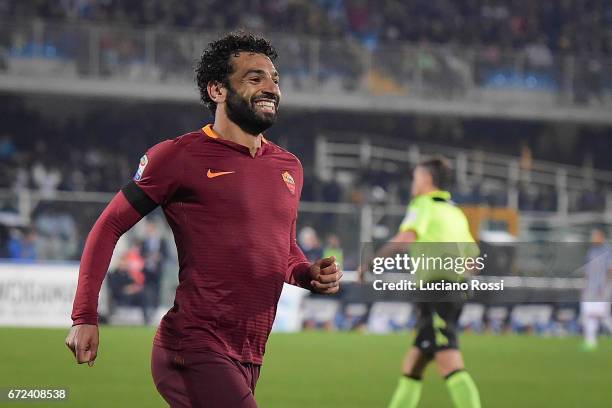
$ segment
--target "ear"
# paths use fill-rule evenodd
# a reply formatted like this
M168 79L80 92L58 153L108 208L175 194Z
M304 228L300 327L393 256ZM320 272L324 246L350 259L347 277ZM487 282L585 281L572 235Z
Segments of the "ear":
M435 186L433 175L429 172L428 171L424 173L428 184L432 184L430 185Z
M219 82L215 81L210 81L207 86L207 91L211 99L218 104L225 102L227 95L227 90L224 85Z

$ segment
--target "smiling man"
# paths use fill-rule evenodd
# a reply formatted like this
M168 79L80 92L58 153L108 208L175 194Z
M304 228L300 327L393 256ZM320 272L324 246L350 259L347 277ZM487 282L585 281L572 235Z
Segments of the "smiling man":
M214 115L214 122L196 131L156 144L142 157L134 178L114 198L97 221L88 237L82 258L72 317L74 324L66 340L78 362L93 364L98 348L97 306L99 291L117 239L158 205L162 207L175 238L179 260L179 283L174 304L162 320L154 340L152 356L152 375L158 391L172 407L256 407L254 392L281 290L285 282L325 294L337 293L342 274L332 256L310 264L296 244L295 234L298 206L303 180L303 168L296 157L263 137L262 133L275 123L281 96L278 73L273 63L277 53L265 39L242 33L232 33L212 43L203 53L197 68L197 82L203 102Z

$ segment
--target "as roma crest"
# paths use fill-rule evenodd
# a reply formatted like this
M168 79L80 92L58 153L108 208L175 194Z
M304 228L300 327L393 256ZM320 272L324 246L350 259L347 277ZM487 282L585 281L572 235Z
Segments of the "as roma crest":
M295 195L295 183L294 179L291 174L287 171L286 171L282 173L283 182L284 181L291 194Z

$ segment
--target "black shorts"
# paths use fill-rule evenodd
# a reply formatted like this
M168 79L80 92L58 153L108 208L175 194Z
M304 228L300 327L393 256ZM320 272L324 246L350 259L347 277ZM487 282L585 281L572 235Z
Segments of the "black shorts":
M427 355L432 356L438 351L452 349L458 349L458 323L464 302L457 301L453 302L417 302L416 305L418 314L417 327L417 334L414 345Z

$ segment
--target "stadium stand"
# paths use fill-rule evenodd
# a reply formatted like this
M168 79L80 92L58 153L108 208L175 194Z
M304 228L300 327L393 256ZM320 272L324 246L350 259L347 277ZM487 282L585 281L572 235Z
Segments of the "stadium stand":
M314 80L329 92L366 90L374 95L389 95L443 98L474 97L473 87L484 89L488 98L530 98L548 103L570 102L578 105L607 104L612 83L610 72L612 42L609 26L612 13L608 2L580 0L552 3L487 1L453 2L446 0L402 2L397 0L373 1L224 1L221 14L217 8L221 2L105 1L56 2L52 1L21 2L5 0L0 8L0 18L6 21L0 32L0 70L23 73L41 71L64 77L109 77L168 82L191 82L191 62L211 35L237 26L259 32L282 33L277 42L282 56L279 62L284 74L286 88L306 91ZM215 19L208 18L214 10Z
M186 27L204 30L227 30L237 26L256 31L280 31L324 37L342 38L348 35L369 46L394 41L416 41L491 46L501 48L522 48L526 50L535 67L550 63L550 51L612 53L612 40L608 26L612 20L612 7L607 1L587 0L535 3L528 1L481 1L456 2L445 0L403 2L398 0L370 1L365 0L271 1L175 1L152 0L133 2L115 0L99 1L60 2L49 0L27 2L4 0L0 9L0 17L10 17L19 20L38 18L60 21L164 27ZM213 12L216 18L209 18Z

